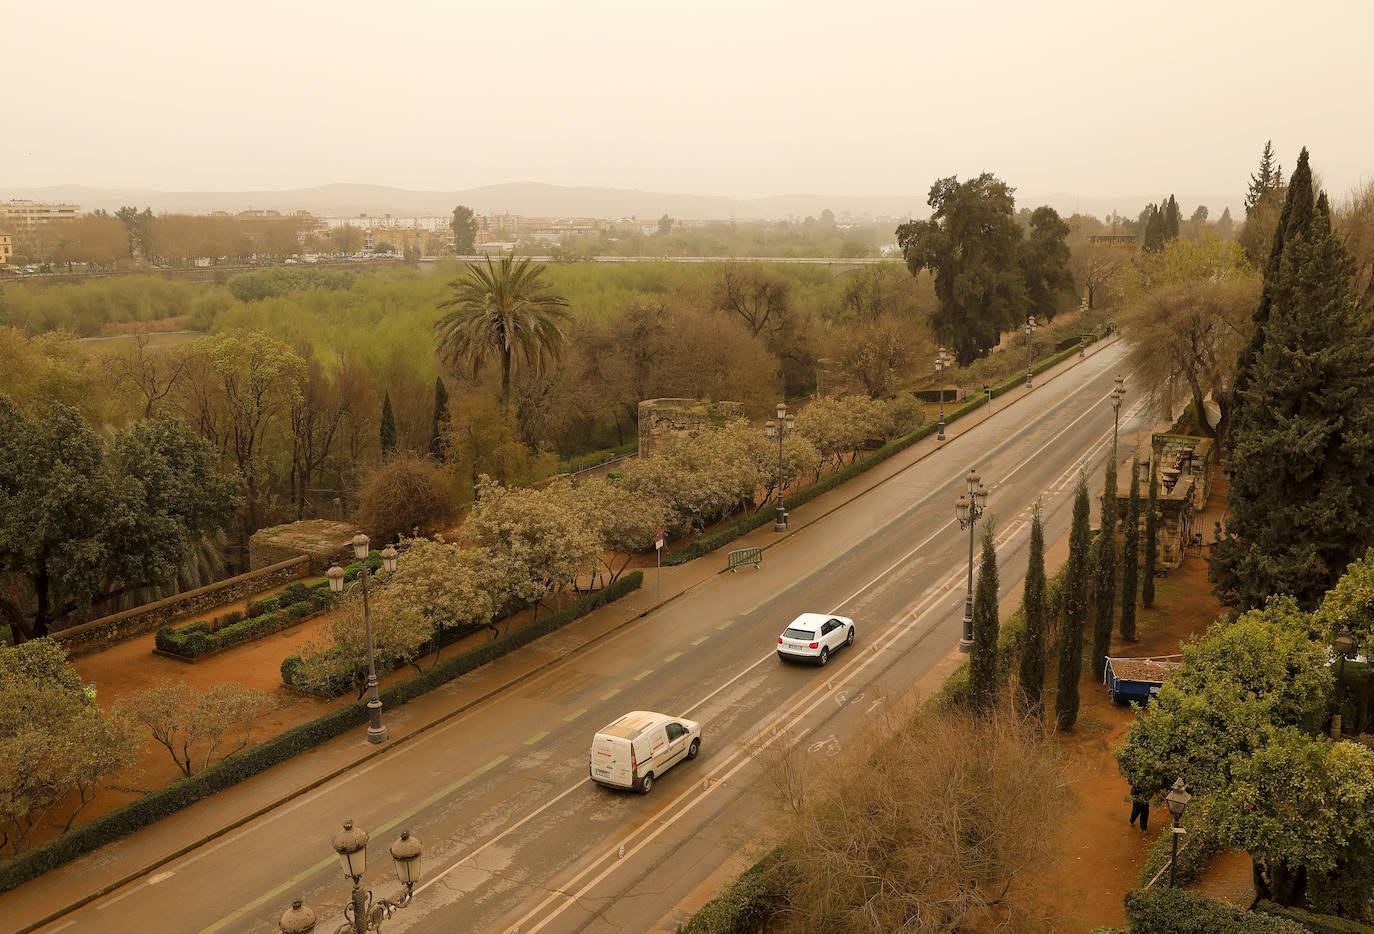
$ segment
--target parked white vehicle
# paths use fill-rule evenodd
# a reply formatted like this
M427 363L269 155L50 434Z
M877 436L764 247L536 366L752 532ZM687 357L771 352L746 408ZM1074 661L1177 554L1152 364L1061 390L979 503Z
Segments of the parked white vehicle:
M696 758L700 750L701 728L699 722L647 711L631 711L609 724L594 735L589 755L589 774L593 781L607 786L632 789L648 794L655 780L680 761Z
M845 617L813 613L803 613L792 622L777 639L777 650L779 658L785 661L807 661L824 666L834 652L853 643L856 632L853 621Z

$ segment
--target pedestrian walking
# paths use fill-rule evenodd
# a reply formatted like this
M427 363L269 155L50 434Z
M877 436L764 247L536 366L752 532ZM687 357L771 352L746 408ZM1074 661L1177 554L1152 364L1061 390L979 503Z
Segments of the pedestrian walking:
M1132 808L1129 823L1135 825L1138 817L1140 829L1143 833L1147 832L1150 806L1150 797L1140 785L1132 785L1128 799L1132 804Z

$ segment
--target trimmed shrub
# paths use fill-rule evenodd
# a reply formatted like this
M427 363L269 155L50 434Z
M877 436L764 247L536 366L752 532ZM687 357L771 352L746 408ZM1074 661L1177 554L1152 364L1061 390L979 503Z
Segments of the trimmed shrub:
M676 927L677 934L753 934L762 930L772 915L782 893L778 885L770 857L766 856L744 872L724 891L701 908L686 922Z
M277 596L277 600L280 606L288 606L308 600L312 596L311 589L304 582L296 581L286 586Z
M240 611L234 610L224 615L222 619L222 624L226 626L235 624L244 619L244 613Z
M246 605L246 614L248 618L254 618L259 616L268 611L265 601L250 599Z
M1125 912L1132 934L1306 934L1303 927L1291 921L1244 911L1222 901L1181 889L1159 886L1131 891L1125 898Z
M0 892L8 891L53 868L120 839L210 795L250 777L367 722L368 712L364 703L351 703L227 758L206 769L102 815L45 844L29 850L0 864ZM640 587L643 573L636 571L533 625L440 664L423 675L406 680L382 693L383 703L393 708L477 666L459 664L482 651L488 654L477 665L506 653ZM284 675L292 658L282 661Z
M1261 900L1255 907L1255 912L1297 923L1302 929L1319 934L1374 934L1374 926L1331 915L1321 914L1294 908L1284 908L1271 901Z
M1223 847L1217 829L1208 812L1207 802L1201 799L1194 799L1192 806L1185 812L1181 824L1189 833L1182 839L1175 876L1178 885L1185 886L1200 877ZM1172 833L1166 830L1171 817L1166 809L1162 809L1161 820L1166 829L1155 842L1139 875L1139 885L1146 887L1160 870L1168 864L1172 854Z

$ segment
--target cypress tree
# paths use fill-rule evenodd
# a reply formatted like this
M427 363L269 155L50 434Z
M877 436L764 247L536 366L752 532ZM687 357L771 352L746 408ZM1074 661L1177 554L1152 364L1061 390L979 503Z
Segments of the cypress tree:
M1140 556L1140 533L1139 458L1135 457L1132 464L1128 505L1123 528L1122 580L1120 634L1124 641L1136 642L1136 603L1138 588L1138 576Z
M997 645L999 630L998 597L999 586L993 522L990 517L984 524L981 563L975 591L972 615L973 635L970 658L970 703L977 712L989 712L996 706L998 698L997 667Z
M1089 496L1086 477L1080 474L1075 496L1065 587L1063 622L1061 629L1056 707L1056 720L1059 730L1071 729L1076 721L1079 705L1078 683L1081 672L1084 635L1090 586L1091 532L1089 522Z
M1158 479L1157 466L1152 458L1151 462L1144 535L1144 551L1141 587L1142 605L1146 608L1152 608L1154 604L1155 588L1154 582L1157 563Z
M449 397L445 386L442 377L436 377L435 386L435 401L432 428L429 449L431 455L438 461L444 461L446 456L443 432L448 420L448 405Z
M1181 217L1179 207L1173 194L1170 194L1164 213L1164 219L1163 238L1165 242L1178 239L1180 232Z
M1104 528L1099 533L1092 547L1092 583L1094 599L1094 609L1090 666L1096 680L1101 681L1105 671L1105 659L1109 651L1114 621L1115 577L1114 547L1111 539Z
M1105 657L1109 649L1114 620L1116 576L1115 545L1117 502L1117 473L1115 458L1110 458L1107 466L1100 512L1100 534L1094 547L1093 567L1094 619L1090 665L1096 679L1101 680L1105 669Z
M1020 662L1019 681L1026 713L1037 718L1043 713L1043 686L1045 671L1045 650L1047 613L1044 559L1044 537L1040 505L1038 500L1033 509L1023 601L1025 622L1024 639Z
M1164 218L1159 208L1153 204L1147 206L1142 244L1141 248L1143 252L1157 252L1162 250L1164 241Z
M385 393L380 425L380 443L383 459L393 456L397 453L397 435L394 415L388 391Z
M1270 302L1259 348L1252 360L1249 383L1237 399L1237 420L1231 434L1233 471L1228 500L1227 536L1218 544L1213 562L1219 598L1244 610L1263 605L1269 594L1291 593L1305 609L1312 609L1350 561L1374 542L1374 380L1368 361L1374 356L1374 337L1352 294L1352 260L1330 225L1329 206L1324 193L1314 200L1304 149L1284 206L1287 217L1277 271L1267 286Z

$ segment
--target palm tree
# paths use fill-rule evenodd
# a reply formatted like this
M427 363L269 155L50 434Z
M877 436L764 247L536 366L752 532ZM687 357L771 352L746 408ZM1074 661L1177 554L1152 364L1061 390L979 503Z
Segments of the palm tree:
M571 319L566 298L548 291L548 284L540 278L547 267L532 264L528 257L517 260L508 255L495 264L488 255L484 265L470 264L463 276L452 282L453 296L440 304L439 308L453 308L435 324L440 360L453 370L470 370L474 378L491 356L499 356L502 371L501 400L504 407L509 400L512 372L519 358L539 376L547 364L561 355L565 338L563 327Z

